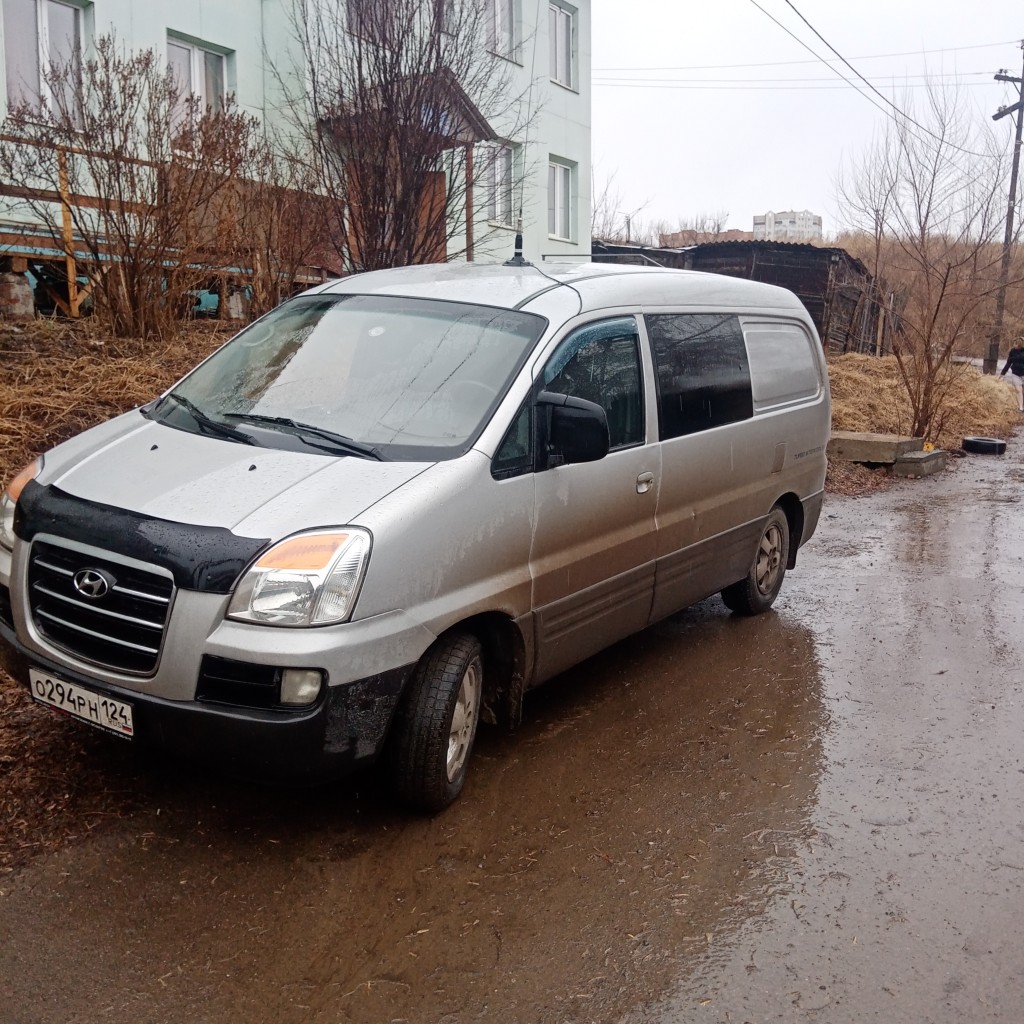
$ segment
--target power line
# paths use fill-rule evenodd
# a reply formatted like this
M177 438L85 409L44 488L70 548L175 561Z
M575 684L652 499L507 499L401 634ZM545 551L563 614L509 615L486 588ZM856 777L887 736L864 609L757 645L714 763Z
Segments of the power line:
M911 117L894 104L869 82L817 32L789 0L784 0L811 29L818 38L859 78L873 91L878 94L887 105L897 112L904 121L915 126L936 141L944 143L953 149L975 157L991 158L991 154L979 153L965 149L941 138ZM755 0L749 0L752 4L773 22L830 69L852 88L888 117L893 117L890 112L848 78L841 71L820 55L807 43L771 14Z
M591 83L594 87L612 88L659 89L729 91L845 91L847 86L838 84L801 86L797 85L750 85L708 84L677 82L658 83L656 80L651 82L611 80L596 80ZM929 89L929 83L911 83L902 87L908 89ZM965 88L976 88L986 86L987 82L962 83ZM890 116L884 108L878 107L880 111Z
M837 68L832 68L831 64L817 53L812 47L770 13L755 0L749 0L752 4L774 23L814 56L818 61L824 64L832 70L855 91L864 96L874 105L884 112L888 113L873 100L859 89L855 83L849 79Z
M727 85L757 88L763 86L805 86L810 89L819 88L821 84L843 88L837 85L835 78L644 78L636 75L625 78L607 78L599 76L590 81L611 85L628 85L638 83L651 83L655 85L691 85L702 86ZM963 85L991 85L991 72L977 71L958 75L891 75L889 81L898 81L910 85L927 85L932 82L946 81ZM964 78L979 78L982 82L965 82Z
M775 67L816 64L823 61L830 65L830 60L819 57L815 60L803 60L729 64L653 67L592 68L592 72L657 71L723 70L762 67ZM851 58L857 60L880 59L902 56L912 56L1002 47L1008 45L1015 45L1018 40L1009 40L999 42L967 46L863 55Z
M830 44L795 6L791 0L783 0L824 45L835 54L840 61L885 103L904 119L915 125L919 129L936 140L944 143L951 148L968 155L985 158L991 155L968 150L944 139L917 121L890 100L875 86L867 79L834 47Z
M592 80L613 83L651 82L662 84L680 83L687 84L696 84L773 85L826 83L835 84L835 77L759 78L706 78L644 77L632 76L617 78L597 76ZM991 84L991 72L985 71L975 72L953 73L933 75L922 73L909 73L886 76L894 80L924 79L925 83L945 79L960 80L967 77L982 77L986 79L985 84Z

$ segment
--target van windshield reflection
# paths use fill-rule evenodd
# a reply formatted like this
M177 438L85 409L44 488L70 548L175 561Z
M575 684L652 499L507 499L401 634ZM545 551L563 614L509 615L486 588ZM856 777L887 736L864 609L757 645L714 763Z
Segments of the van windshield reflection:
M245 432L265 447L297 448L331 454L418 461L452 458L467 452L545 328L546 320L531 314L462 303L368 295L319 295L294 299L239 334L184 379L171 394L214 420L245 424ZM171 419L173 406L163 402L157 417L181 429L193 429L195 419Z

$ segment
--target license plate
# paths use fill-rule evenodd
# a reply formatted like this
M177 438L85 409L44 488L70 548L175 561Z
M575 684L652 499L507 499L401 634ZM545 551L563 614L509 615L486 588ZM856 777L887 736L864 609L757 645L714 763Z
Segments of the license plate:
M30 669L29 673L32 696L37 702L51 706L92 724L130 739L134 734L132 706L127 703L90 690L77 684L54 678L35 669Z

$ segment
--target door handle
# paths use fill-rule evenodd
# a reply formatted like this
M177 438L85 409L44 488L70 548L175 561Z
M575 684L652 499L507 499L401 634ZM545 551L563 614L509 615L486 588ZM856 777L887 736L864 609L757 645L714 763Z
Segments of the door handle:
M644 494L652 488L654 483L654 474L650 472L646 472L638 475L636 482L636 490L638 494Z

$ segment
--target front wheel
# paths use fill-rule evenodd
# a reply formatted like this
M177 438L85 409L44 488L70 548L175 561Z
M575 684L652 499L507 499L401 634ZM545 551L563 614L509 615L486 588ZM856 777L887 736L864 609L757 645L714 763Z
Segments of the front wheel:
M783 582L789 555L789 524L784 512L777 506L771 510L763 528L751 568L744 579L722 590L721 595L727 607L738 614L747 615L756 615L768 610L775 601Z
M463 788L481 709L484 677L481 644L469 633L456 633L441 639L426 653L415 670L403 710L396 724L392 742L391 772L395 792L411 805L430 812L440 811L454 802Z

